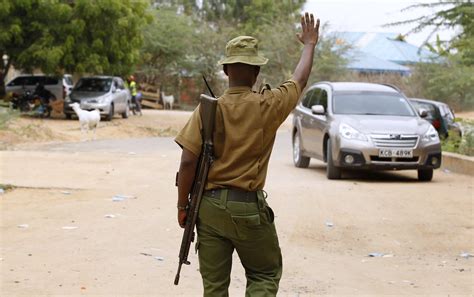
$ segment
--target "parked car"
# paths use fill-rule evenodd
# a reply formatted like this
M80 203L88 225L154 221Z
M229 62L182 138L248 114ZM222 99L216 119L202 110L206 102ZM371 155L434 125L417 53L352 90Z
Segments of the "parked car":
M71 116L75 114L70 104L76 102L80 104L81 109L88 110L98 109L104 118L110 121L116 113L121 114L123 118L128 118L130 109L131 94L129 90L125 88L123 80L119 77L107 76L96 76L92 77L84 77L79 80L69 96L66 99L64 107L64 112L67 118L71 118Z
M444 138L448 137L448 132L450 131L459 135L462 136L462 131L461 127L459 123L455 122L455 117L454 113L447 104L440 102L432 100L415 98L409 98L412 103L418 110L423 109L427 110L428 114L426 118L436 129L441 137Z
M414 169L418 171L418 179L422 181L430 181L433 176L433 169L439 168L441 164L441 147L438 134L432 125L421 117L403 94L394 87L385 85L365 83L321 82L310 86L302 96L294 112L293 123L293 159L296 167L308 167L311 158L322 160L327 163L326 175L330 179L339 179L343 169L356 169L391 170Z
M34 92L38 84L43 84L45 88L49 91L54 95L56 99L65 99L68 94L69 94L73 87L72 75L66 74L61 77L42 75L21 75L16 77L10 81L6 85L6 92L14 97L19 97L27 90L31 92Z

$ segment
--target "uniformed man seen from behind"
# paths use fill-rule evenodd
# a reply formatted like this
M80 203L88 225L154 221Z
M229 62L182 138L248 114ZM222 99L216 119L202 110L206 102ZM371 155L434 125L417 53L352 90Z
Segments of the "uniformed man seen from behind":
M298 34L298 39L304 44L301 56L291 79L281 84L278 88L265 90L260 93L253 92L252 88L256 81L261 66L267 64L267 59L258 54L258 40L249 36L240 36L229 41L226 47L225 57L220 63L229 79L229 87L218 100L214 136L214 150L215 160L211 166L205 192L200 206L197 227L198 238L196 243L199 259L199 269L202 276L205 296L228 296L233 251L236 250L247 275L246 296L273 296L277 294L280 279L282 275L282 258L274 222L274 215L266 200L264 188L268 165L277 130L297 104L298 99L308 80L312 66L315 47L318 41L319 20L315 21L313 15L307 13L301 17L302 32ZM178 221L181 227L185 227L187 199L191 189L202 145L200 112L196 109L188 122L175 139L183 149L179 171L178 188Z

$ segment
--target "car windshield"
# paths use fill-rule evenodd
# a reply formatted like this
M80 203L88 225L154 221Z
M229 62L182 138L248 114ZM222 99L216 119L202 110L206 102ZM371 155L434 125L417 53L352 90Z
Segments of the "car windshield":
M334 114L372 115L404 116L415 116L416 114L405 98L397 94L372 92L338 92L340 93L335 93L333 107Z
M112 83L112 79L110 78L83 78L81 79L80 79L76 86L74 90L76 91L91 92L107 92L110 90Z

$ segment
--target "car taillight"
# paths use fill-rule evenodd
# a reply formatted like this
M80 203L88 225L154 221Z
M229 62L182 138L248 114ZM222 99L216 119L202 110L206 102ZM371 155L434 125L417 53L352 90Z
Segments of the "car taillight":
M439 129L441 127L441 123L440 120L436 119L434 121L433 119L432 125L435 127L433 128Z

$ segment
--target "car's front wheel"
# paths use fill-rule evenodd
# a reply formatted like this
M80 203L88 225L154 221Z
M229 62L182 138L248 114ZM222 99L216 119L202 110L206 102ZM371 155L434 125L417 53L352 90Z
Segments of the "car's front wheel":
M121 115L123 116L121 117L125 119L129 117L130 109L130 104L128 101L126 104L126 108L124 112Z
M341 168L335 166L333 161L332 150L331 139L328 139L327 144L327 163L326 174L328 179L340 179L342 174L342 172Z
M106 119L105 117L106 121L111 121L113 119L114 113L114 105L113 103L110 105L109 112L106 117Z
M301 138L298 132L293 136L293 157L294 165L299 168L306 168L308 167L310 162L310 158L302 155L301 146Z
M431 181L433 177L433 169L419 169L418 172L418 180L421 181Z

